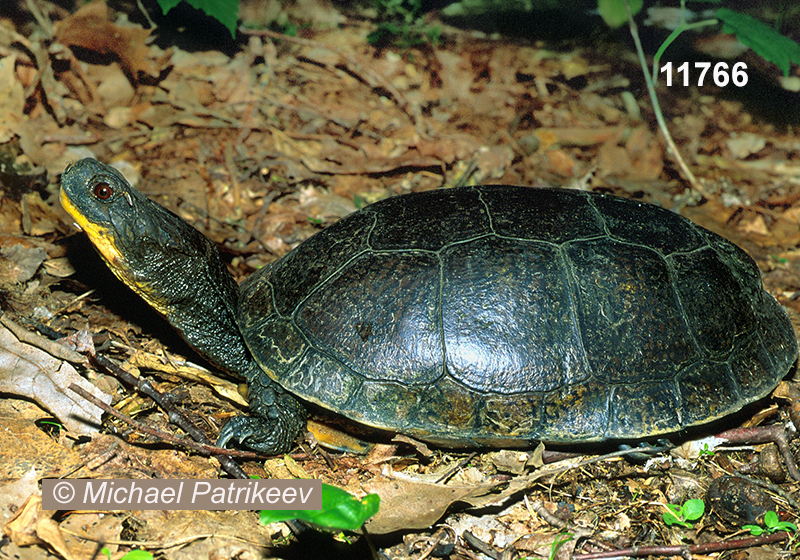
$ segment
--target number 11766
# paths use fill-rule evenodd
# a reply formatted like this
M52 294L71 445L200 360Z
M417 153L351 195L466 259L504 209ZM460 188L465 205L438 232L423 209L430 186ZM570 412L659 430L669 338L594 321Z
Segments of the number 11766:
M736 62L729 70L729 64L725 62L718 62L712 66L712 62L694 62L694 69L700 71L697 81L697 86L702 86L710 69L712 73L713 82L716 86L723 87L727 86L732 83L735 87L742 87L748 83L747 67L744 62ZM690 64L685 62L676 68L677 73L683 75L682 86L690 86ZM660 73L666 73L666 83L668 87L672 87L673 77L673 62L666 62L660 69Z

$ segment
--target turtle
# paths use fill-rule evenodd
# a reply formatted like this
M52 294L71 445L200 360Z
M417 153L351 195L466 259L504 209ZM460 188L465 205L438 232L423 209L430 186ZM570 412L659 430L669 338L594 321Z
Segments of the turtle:
M268 454L288 451L305 427L308 406L320 407L366 426L408 435L444 447L528 447L540 442L563 444L640 440L679 432L723 418L768 395L791 368L797 357L797 339L784 308L764 289L755 261L735 244L665 208L611 195L542 186L481 185L409 193L375 202L328 226L236 285L214 243L176 215L134 189L119 171L92 158L70 163L62 177L60 201L117 276L156 309L212 364L247 381L250 415L235 416L220 429L219 445L237 444Z

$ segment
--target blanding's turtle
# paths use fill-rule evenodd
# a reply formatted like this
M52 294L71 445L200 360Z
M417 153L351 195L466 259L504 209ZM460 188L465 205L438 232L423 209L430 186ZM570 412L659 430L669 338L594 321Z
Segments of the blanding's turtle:
M797 339L785 311L763 288L755 261L734 244L676 214L655 206L612 196L563 189L504 186L463 187L403 195L369 205L316 234L288 254L254 273L238 288L212 242L181 219L132 188L118 171L91 158L69 165L62 179L61 203L89 237L115 274L170 321L189 343L219 367L247 379L252 416L236 416L222 428L220 443L233 439L265 454L286 451L305 427L305 408L293 395L367 425L403 433L444 446L526 446L535 441L570 443L639 439L677 431L723 417L768 394L787 373L797 356Z

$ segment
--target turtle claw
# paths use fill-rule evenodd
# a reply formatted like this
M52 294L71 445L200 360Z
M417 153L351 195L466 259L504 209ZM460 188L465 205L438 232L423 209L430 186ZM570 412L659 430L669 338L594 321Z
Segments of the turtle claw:
M250 416L235 416L222 427L217 443L218 447L223 447L233 440L241 446L263 454L272 455L286 453L293 447L297 438L306 428L306 411L298 401L275 386L254 383L251 387Z
M264 418L241 415L233 418L224 425L220 432L216 445L224 448L232 440L242 446L257 452L269 455L281 454L290 450L294 442L280 437L281 431L275 423Z

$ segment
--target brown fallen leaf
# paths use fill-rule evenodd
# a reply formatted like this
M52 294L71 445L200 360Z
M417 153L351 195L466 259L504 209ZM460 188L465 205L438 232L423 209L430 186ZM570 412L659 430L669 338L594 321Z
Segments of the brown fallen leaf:
M0 484L0 526L4 526L14 515L14 514L30 495L38 492L38 477L36 469L32 467L20 478L4 484Z
M78 435L88 435L96 431L101 422L102 410L65 388L72 383L77 384L106 403L111 402L111 396L103 393L82 377L78 373L69 363L62 361L33 346L20 342L8 329L0 326L0 392L31 398L58 418L71 433Z
M148 49L145 41L149 36L150 30L132 26L119 26L109 20L105 0L95 0L80 8L77 12L55 25L55 32L58 42L69 47L78 47L90 50L104 55L113 54L118 57L123 68L135 82L138 78L139 71L154 78L157 74L147 60Z
M25 101L24 87L17 78L15 72L16 56L4 56L0 63L0 143L7 143L15 134L15 130L26 118L23 112Z
M380 496L381 506L378 513L367 521L365 527L371 534L385 534L400 530L428 528L437 522L452 504L467 498L485 494L498 484L492 484L469 486L443 485L400 478L387 479L383 478L375 478L364 483L361 488L369 493L375 493Z
M121 554L117 554L120 547L121 535L125 527L121 518L114 515L109 515L105 512L93 512L83 511L70 515L61 522L60 526L65 542L76 558L99 560L105 557L97 554L97 541L103 542L113 558L120 558Z
M172 550L179 549L180 554L170 555L170 551L163 557L182 558L204 558L215 559L240 558L244 559L273 557L266 548L273 545L270 533L283 530L271 525L260 525L257 515L242 515L243 512L229 511L180 511L148 510L135 513L137 521L147 528L147 540L151 542L168 543ZM308 557L318 557L310 553ZM282 538L280 533L274 537Z
M0 401L0 476L0 480L12 480L17 479L33 468L37 471L39 477L88 476L93 474L81 466L87 461L84 456L60 443L38 427L37 421L49 418L49 414L32 402L8 398ZM20 506L29 493L15 505ZM5 491L0 487L0 496L4 496Z
M352 201L323 189L319 189L311 186L298 189L297 198L303 213L313 219L324 221L339 219L355 211L356 208Z
M507 481L496 481L468 486L445 485L413 480L397 476L391 479L375 478L362 484L362 489L369 493L377 493L381 499L381 508L377 515L366 522L366 528L373 534L384 534L403 529L417 529L428 528L441 518L452 504L461 502L474 508L503 505L507 500L527 490L543 478L556 475L579 466L602 460L605 456L597 456L583 461L578 457L564 460L530 474L519 476Z
M434 453L425 443L401 434L398 434L392 438L392 442L405 443L413 447L417 452L419 454L427 459L433 457Z
M47 257L47 253L44 249L25 243L23 238L13 238L6 236L0 242L0 285L9 286L26 282L31 279Z
M50 516L56 512L46 512L42 510L41 495L31 495L13 518L3 528L4 533L18 546L22 547L26 546L46 544L67 560L71 560L73 557L65 542L58 525Z
M531 452L515 450L501 450L490 455L492 461L499 471L511 473L517 475L524 474L528 466L528 461L530 460L533 453Z

